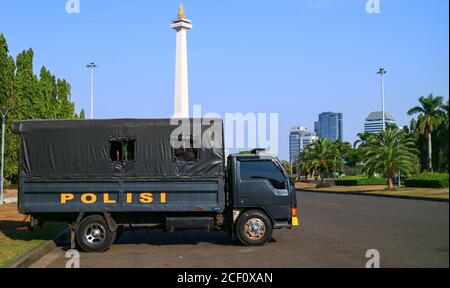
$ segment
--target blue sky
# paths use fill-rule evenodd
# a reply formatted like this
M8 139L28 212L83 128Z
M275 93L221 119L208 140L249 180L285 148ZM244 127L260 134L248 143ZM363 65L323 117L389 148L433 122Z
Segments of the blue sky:
M364 118L372 111L381 109L379 79L376 74L379 67L386 67L386 110L391 113L400 125L408 124L410 118L405 112L416 103L417 97L433 92L448 99L449 91L449 61L448 0L381 0L381 14L368 14L365 10L366 0L283 0L279 1L249 0L184 0L186 17L192 20L194 27L188 34L189 56L190 98L191 104L201 104L204 112L268 112L279 113L279 157L288 159L288 133L292 125L304 125L311 129L320 112L327 111L343 112L344 116L344 139L351 142L362 129ZM0 4L0 33L4 33L13 56L31 46L35 52L35 72L44 65L59 77L67 79L72 85L72 98L79 109L89 110L89 74L85 66L92 58L97 62L95 114L99 118L133 117L140 118L169 117L172 111L175 52L175 32L169 28L170 22L176 17L179 1L119 0L80 0L82 13L68 15L65 10L66 0L53 1L2 0Z

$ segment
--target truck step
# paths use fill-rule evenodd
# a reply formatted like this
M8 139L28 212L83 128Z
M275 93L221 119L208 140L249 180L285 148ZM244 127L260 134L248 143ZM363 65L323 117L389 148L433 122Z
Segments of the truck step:
M290 227L290 224L287 222L276 222L274 226L274 229L279 229L283 228Z
M176 230L194 229L205 230L210 231L214 226L214 221L213 217L166 217L166 229L172 232Z

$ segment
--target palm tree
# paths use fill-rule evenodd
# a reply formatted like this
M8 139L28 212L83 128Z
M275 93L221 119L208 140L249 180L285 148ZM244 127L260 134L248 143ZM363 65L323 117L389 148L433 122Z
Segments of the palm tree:
M357 134L357 136L360 138L354 142L353 147L356 148L357 148L362 145L366 145L365 144L368 140L372 134L371 134L367 132L362 132Z
M285 171L290 175L294 174L293 173L293 167L289 161L282 160L281 163Z
M299 159L302 170L313 174L317 172L319 173L322 185L323 183L325 172L333 172L341 168L342 164L341 156L336 146L333 142L326 138L322 138L314 142L306 147L301 153Z
M408 111L408 115L418 114L417 124L417 128L421 134L427 138L428 142L428 168L431 172L433 171L432 158L432 133L435 128L442 122L445 115L443 101L443 97L439 96L434 97L432 93L425 97L423 96L419 98L420 105L412 108Z
M443 120L440 125L435 128L433 135L433 160L434 170L438 169L438 170L442 172L447 171L448 173L449 167L448 162L449 156L448 158L449 144L449 103L448 99L443 106L444 114Z
M349 152L352 148L352 145L350 143L341 141L342 140L338 140L335 142L334 143L339 152L343 159L344 158L345 158Z
M418 151L415 147L415 142L413 138L402 130L391 128L389 128L369 138L364 148L364 170L367 174L372 175L376 173L386 174L388 178L388 186L390 190L394 187L392 179L396 172L407 174L415 173L418 161Z
M314 167L311 166L310 163L309 159L312 159L312 149L310 149L308 145L306 148L300 151L298 156L296 165L303 174L304 172L307 177L312 176L314 176L315 172Z

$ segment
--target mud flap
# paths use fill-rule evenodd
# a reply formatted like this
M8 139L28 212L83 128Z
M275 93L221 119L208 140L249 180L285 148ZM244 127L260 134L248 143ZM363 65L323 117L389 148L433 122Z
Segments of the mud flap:
M114 232L118 229L118 225L111 216L106 210L103 210L103 215L110 231L110 232Z
M75 234L78 229L80 223L83 218L84 214L84 212L80 212L77 217L76 222L72 225L73 224L69 224L70 234L70 247L71 249L75 249L76 247Z

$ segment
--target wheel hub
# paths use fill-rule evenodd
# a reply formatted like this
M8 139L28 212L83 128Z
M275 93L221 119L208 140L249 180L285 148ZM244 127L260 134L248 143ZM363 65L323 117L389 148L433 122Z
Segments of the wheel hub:
M252 218L247 221L244 227L245 232L248 237L253 240L258 240L262 238L265 235L266 229L264 222L260 219L256 218Z
M99 224L93 223L88 226L85 231L85 235L84 236L87 242L91 244L101 244L105 240L105 236L106 232L104 227L103 226Z

